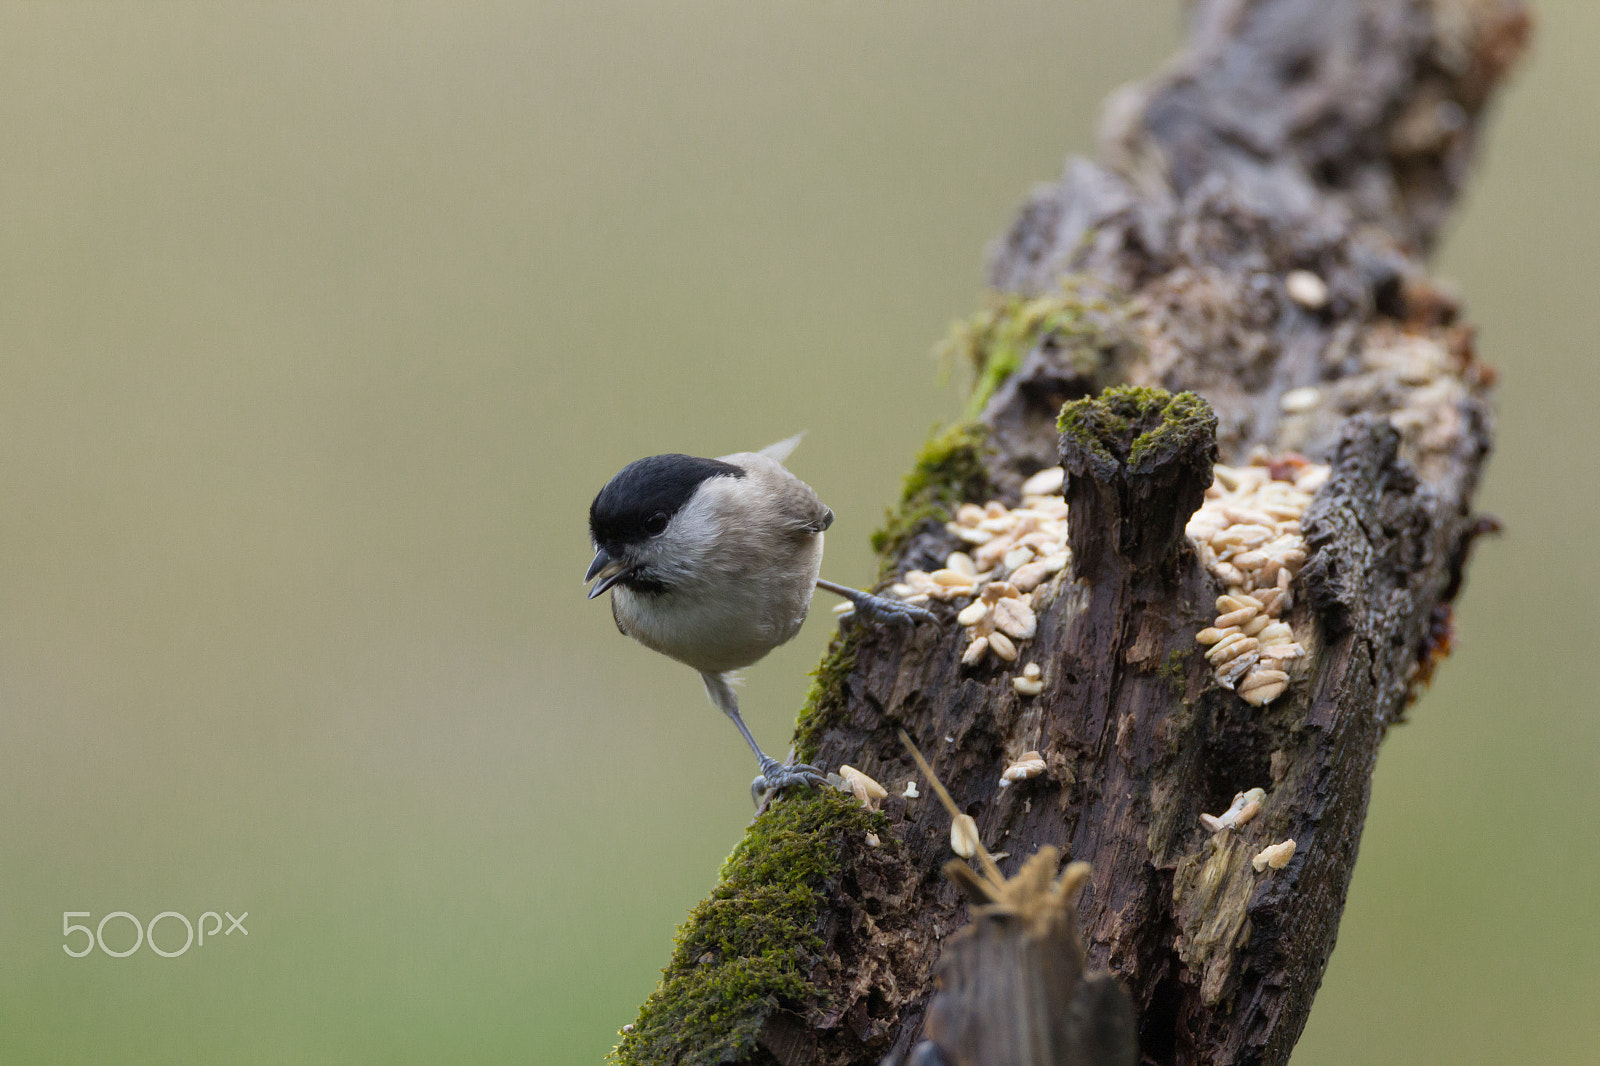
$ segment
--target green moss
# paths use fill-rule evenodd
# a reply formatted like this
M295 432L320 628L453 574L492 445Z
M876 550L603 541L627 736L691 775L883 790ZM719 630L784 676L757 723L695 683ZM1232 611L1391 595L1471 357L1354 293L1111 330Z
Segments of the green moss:
M956 506L964 501L981 499L988 491L988 475L982 458L988 431L979 423L968 421L956 424L935 434L924 447L910 473L906 476L900 506L887 514L885 525L872 535L872 545L882 558L884 570L888 570L920 526L927 521L942 522L948 520Z
M1175 648L1170 651L1157 671L1158 676L1167 683L1175 687L1181 692L1186 687L1187 667L1193 651L1185 651L1179 648Z
M1057 425L1062 434L1072 439L1094 467L1097 478L1108 481L1125 460L1130 473L1138 473L1161 464L1173 455L1215 435L1216 417L1209 404L1191 391L1174 395L1158 388L1121 386L1104 390L1100 395L1064 404Z
M1092 373L1100 361L1096 349L1100 331L1086 312L1105 309L1102 301L1084 297L1068 279L1060 293L1035 297L1007 294L994 296L990 307L952 325L945 339L936 348L936 353L946 365L961 361L973 367L975 379L964 417L976 419L1000 385L1015 372L1030 351L1048 337L1083 362L1085 372Z
M839 874L846 835L886 830L884 815L865 811L856 801L834 789L804 791L774 804L758 818L724 864L718 886L692 913L680 930L676 949L660 984L611 1056L617 1064L715 1064L737 1061L750 1053L767 1018L783 1004L799 1004L819 994L807 976L823 946L820 928L825 886Z
M794 742L797 761L809 762L815 757L822 733L834 720L835 716L845 705L842 694L843 682L854 668L860 628L852 625L845 634L834 638L826 654L812 673L813 681L798 719Z
M1193 449L1214 439L1217 426L1216 416L1210 405L1195 393L1186 391L1169 397L1159 413L1159 423L1136 438L1129 450L1130 467L1135 473L1161 465L1176 454Z
M1119 342L1118 310L1101 297L1087 295L1074 279L1064 279L1061 291L1049 296L996 295L988 308L954 324L935 351L946 364L960 361L972 365L975 379L963 420L932 436L907 478L899 507L891 511L884 527L873 534L872 543L888 570L920 526L927 522L946 522L959 502L984 500L990 489L982 455L988 432L977 419L998 388L1017 370L1030 351L1046 341L1057 346L1086 379L1100 371Z

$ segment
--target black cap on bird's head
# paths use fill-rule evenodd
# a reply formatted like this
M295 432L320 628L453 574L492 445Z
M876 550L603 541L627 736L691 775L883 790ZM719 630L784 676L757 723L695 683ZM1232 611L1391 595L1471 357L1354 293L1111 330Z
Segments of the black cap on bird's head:
M673 518L694 495L703 481L718 476L745 477L744 469L723 461L673 453L648 457L630 463L604 486L591 504L589 520L591 539L597 550L584 581L600 579L587 595L592 599L618 583L649 578L637 572L637 565L629 560L629 549L663 533Z

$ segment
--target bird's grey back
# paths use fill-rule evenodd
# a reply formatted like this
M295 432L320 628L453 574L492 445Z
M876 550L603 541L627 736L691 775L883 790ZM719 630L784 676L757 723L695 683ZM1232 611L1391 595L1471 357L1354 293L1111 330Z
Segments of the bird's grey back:
M785 455L799 440L799 435L756 453L736 453L719 457L719 461L739 467L766 489L770 517L775 525L792 530L797 536L822 532L831 524L833 517L831 510L825 506L812 488L797 477L769 452L786 445Z

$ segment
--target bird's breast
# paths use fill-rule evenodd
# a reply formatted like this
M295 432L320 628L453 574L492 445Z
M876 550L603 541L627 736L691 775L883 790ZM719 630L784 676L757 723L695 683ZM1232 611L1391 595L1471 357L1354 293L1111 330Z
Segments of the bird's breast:
M618 586L611 591L613 612L620 629L646 646L701 671L719 673L740 669L753 664L797 634L808 612L820 563L820 535L814 552L805 551L781 572L745 575L728 574L652 595Z

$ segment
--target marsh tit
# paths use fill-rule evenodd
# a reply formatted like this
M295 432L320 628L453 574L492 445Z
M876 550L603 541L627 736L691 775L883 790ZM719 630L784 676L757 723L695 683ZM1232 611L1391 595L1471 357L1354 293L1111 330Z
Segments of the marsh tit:
M711 701L731 719L757 757L761 773L752 784L752 795L797 784L817 786L826 782L822 772L805 764L782 764L764 753L741 718L729 674L754 663L798 633L817 587L850 599L859 615L871 621L909 623L937 620L929 611L819 579L824 533L835 517L811 489L782 465L801 437L797 436L752 453L737 453L713 459L677 454L656 455L631 462L602 488L590 507L590 535L597 552L583 580L594 581L588 599L610 591L613 616L621 633L700 672Z

